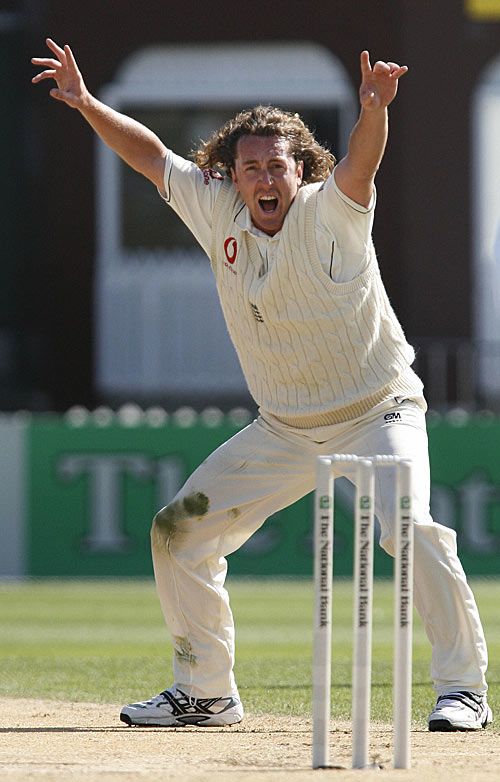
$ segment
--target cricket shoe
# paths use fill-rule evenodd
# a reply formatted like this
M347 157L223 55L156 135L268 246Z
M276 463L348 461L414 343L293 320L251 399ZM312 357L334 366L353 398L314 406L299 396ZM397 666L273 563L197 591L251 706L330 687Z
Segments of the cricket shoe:
M120 720L128 725L139 725L165 727L177 727L189 725L194 725L211 727L232 725L241 721L244 715L243 705L236 697L204 698L192 698L175 686L148 700L128 705L123 708L120 714Z
M437 700L436 707L429 717L429 731L467 731L480 730L493 721L492 712L487 703L486 694L482 695L466 691L457 691L440 696Z

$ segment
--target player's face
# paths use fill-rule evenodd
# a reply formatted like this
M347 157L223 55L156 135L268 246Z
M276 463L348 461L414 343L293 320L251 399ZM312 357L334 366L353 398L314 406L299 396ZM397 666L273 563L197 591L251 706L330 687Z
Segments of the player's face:
M234 168L231 173L233 181L250 212L253 224L262 231L272 236L281 229L286 215L295 196L302 182L303 162L297 162L289 152L289 145L286 139L279 137L248 136L240 137L237 144Z

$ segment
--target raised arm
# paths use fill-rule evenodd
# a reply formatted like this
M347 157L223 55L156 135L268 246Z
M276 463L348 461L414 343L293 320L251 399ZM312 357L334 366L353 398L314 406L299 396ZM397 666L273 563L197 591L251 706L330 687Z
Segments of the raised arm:
M167 152L166 148L157 136L150 130L138 122L110 108L92 96L88 90L69 46L60 47L50 38L45 41L55 57L33 58L32 63L45 69L31 79L34 84L46 79L54 79L58 87L50 90L50 96L79 111L103 141L121 157L131 167L149 179L163 191L164 158Z
M372 69L368 51L363 51L360 57L362 78L359 93L361 108L359 118L351 133L347 154L335 167L335 180L342 192L360 205L368 206L372 197L374 180L385 150L388 132L388 106L396 96L399 78L407 72L408 68L392 62L376 62Z

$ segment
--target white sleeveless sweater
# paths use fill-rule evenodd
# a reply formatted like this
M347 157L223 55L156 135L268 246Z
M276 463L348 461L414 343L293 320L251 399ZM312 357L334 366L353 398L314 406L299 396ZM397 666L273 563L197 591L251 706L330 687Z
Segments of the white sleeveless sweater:
M350 282L334 283L323 269L317 252L315 236L315 215L317 196L321 183L301 187L290 208L282 228L275 262L267 273L263 273L260 253L253 237L235 223L235 217L245 205L230 180L226 178L216 201L213 218L211 259L225 320L251 393L260 408L287 424L300 428L309 428L352 420L391 396L418 396L422 394L422 383L411 368L414 355L390 304L381 279L373 245L366 249L370 256L367 270Z

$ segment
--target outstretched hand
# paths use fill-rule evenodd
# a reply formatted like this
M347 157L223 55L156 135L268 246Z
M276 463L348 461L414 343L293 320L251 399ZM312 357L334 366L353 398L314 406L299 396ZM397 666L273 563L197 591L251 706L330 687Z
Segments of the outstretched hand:
M89 94L70 47L66 44L63 49L55 43L52 39L48 38L45 42L56 58L32 58L31 62L35 65L41 66L46 69L37 74L32 80L33 85L47 79L54 79L58 87L50 90L51 97L64 102L73 108L79 109L84 105L85 99Z
M362 80L359 92L361 107L368 111L387 107L396 96L398 87L398 81L408 70L407 66L400 66L395 63L378 61L371 67L369 55L368 51L363 51L360 56L361 72Z

